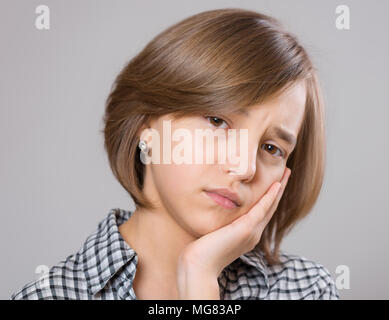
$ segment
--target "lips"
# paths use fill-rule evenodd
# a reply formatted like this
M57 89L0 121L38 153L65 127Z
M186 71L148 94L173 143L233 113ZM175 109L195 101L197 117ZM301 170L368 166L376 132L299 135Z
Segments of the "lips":
M230 209L240 207L241 203L239 196L235 193L229 190L224 188L219 188L221 189L217 189L205 190L206 194L210 197L217 203L225 208Z

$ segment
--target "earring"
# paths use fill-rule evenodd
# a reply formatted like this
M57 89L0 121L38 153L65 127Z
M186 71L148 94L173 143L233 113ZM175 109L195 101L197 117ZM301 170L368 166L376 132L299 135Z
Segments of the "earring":
M144 140L140 140L138 146L140 148L141 152L145 153L146 154L148 153L149 149L147 145L147 142Z
M144 140L140 140L138 146L139 147L141 151L140 154L140 158L143 164L149 164L151 160L149 157L149 152L150 148L148 146L146 141Z

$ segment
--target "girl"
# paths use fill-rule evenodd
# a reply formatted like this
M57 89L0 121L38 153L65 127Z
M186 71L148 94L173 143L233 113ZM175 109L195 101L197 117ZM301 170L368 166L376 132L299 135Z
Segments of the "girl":
M294 36L285 30L276 19L263 14L243 9L221 9L199 13L172 26L158 35L126 65L117 77L107 101L104 122L105 149L114 175L135 201L135 210L112 209L78 251L51 268L41 279L30 283L12 295L11 299L339 299L338 293L330 274L324 266L306 258L280 251L281 241L294 225L309 213L317 200L323 182L325 153L324 106L316 71L307 53ZM217 144L205 147L196 136L199 132L210 142L217 135ZM197 162L193 159L205 160L203 150L209 151L214 160ZM239 146L232 146L232 133L239 137ZM236 154L240 154L238 163L230 158ZM229 156L225 162L220 150Z

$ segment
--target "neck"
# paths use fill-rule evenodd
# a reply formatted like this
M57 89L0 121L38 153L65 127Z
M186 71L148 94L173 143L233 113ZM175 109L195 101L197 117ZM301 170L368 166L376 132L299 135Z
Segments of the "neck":
M136 252L138 256L138 262L136 274L137 282L139 287L141 282L151 284L146 287L154 286L159 287L164 286L164 289L169 290L173 296L176 292L177 274L177 262L180 254L187 244L195 240L195 238L181 227L167 212L161 211L157 212L137 209L128 220L119 227L119 231L124 239Z

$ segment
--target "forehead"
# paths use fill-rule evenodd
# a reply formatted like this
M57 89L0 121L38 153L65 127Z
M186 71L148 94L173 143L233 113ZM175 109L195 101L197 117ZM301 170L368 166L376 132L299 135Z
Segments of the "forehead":
M263 126L267 123L270 127L274 126L283 127L288 131L297 135L301 126L305 111L306 91L305 81L299 81L280 94L268 98L265 102L236 111L235 113L241 115L248 121L258 123L259 120Z
M286 112L297 111L297 109L304 109L306 98L306 86L304 81L299 81L287 89L280 93L274 95L270 97L264 102L260 104L253 105L247 108L236 111L238 113L246 116L250 116L251 110L255 111L255 109L275 108L279 108Z

